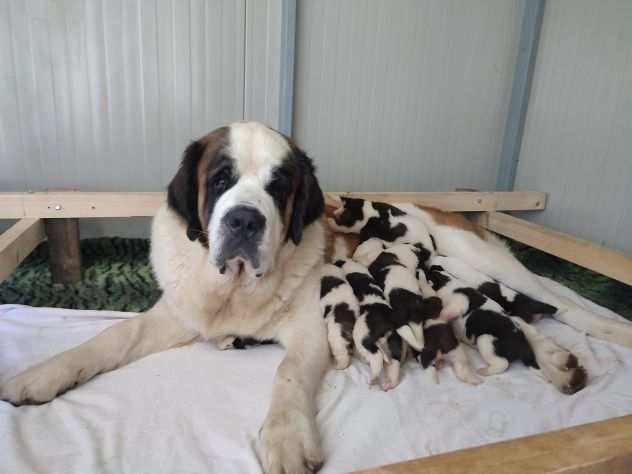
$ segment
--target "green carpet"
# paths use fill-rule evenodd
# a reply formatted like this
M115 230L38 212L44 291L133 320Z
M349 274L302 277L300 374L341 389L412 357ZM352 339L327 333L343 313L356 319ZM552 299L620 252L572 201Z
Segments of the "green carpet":
M83 264L83 282L73 286L52 286L50 272L47 265L48 247L45 241L17 268L10 278L0 284L0 303L8 303L80 309L101 309L127 311L143 311L155 302L160 293L152 274L148 259L149 241L144 239L99 238L82 240L81 245ZM584 296L632 320L632 287L623 284L521 244L510 242L511 247L519 259L530 269L536 273L553 279L573 289Z

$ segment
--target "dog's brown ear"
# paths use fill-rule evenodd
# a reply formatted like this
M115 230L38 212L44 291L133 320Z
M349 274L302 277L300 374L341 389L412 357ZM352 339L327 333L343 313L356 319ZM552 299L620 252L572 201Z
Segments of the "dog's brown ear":
M297 165L299 178L287 238L292 240L295 245L299 244L301 240L304 227L319 219L323 213L325 205L324 196L317 179L315 175L315 168L311 159L301 150L293 144L291 145L293 157Z
M194 241L202 236L202 227L199 219L197 207L198 186L197 177L197 168L204 152L204 145L195 140L186 148L179 168L175 176L169 184L167 198L168 206L187 222L187 236L189 240Z

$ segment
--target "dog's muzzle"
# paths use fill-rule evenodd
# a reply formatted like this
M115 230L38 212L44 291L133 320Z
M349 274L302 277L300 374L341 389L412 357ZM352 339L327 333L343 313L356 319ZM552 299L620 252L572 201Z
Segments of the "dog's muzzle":
M221 221L221 233L223 236L222 248L217 262L222 274L226 268L226 264L234 260L239 260L241 264L247 262L255 269L259 268L260 261L258 248L263 236L266 224L266 218L259 210L253 207L244 205L240 205L232 208L224 215Z

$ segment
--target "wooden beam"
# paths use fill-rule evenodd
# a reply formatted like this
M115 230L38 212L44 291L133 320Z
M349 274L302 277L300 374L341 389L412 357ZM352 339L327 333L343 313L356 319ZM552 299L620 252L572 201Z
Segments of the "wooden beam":
M64 218L153 216L166 199L165 193L155 192L39 192L35 193L0 193L0 218ZM327 194L349 196L387 202L410 202L451 211L463 211L534 210L544 209L546 202L546 192L449 192L415 193L344 193L336 192Z
M58 284L67 285L79 283L81 280L81 258L80 243L79 220L76 218L63 218L61 219L44 219L45 231L48 238L49 246L49 264L51 272L51 276L53 284Z
M362 471L366 474L412 474L416 473L431 474L461 473L468 474L544 473L587 474L607 473L612 474L626 474L632 472L632 416L625 416L604 421L586 424L571 428L437 455Z
M0 235L0 281L4 280L12 273L22 260L27 257L38 244L44 240L45 236L43 223L40 219L30 218L26 218L19 221Z
M98 217L122 217L153 216L159 207L165 202L166 194L162 192L38 192L34 193L0 193L0 218L21 218L25 217L46 218L75 218Z
M623 253L592 242L575 237L507 214L495 212L491 212L480 216L479 223L491 231L518 241L609 277L632 286L632 257Z
M519 191L511 192L458 192L453 192L330 192L329 195L355 197L375 201L405 203L411 203L440 209L446 211L465 212L513 210L543 210L546 205L546 193L542 192Z

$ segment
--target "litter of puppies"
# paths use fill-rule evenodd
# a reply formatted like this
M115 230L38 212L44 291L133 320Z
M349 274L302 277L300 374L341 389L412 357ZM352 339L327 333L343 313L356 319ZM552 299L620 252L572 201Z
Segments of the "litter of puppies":
M482 383L484 377L504 372L512 362L519 361L545 380L554 382L560 368L549 362L551 352L561 360L574 360L575 385L562 392L572 393L585 385L586 373L574 356L537 331L532 324L544 316L555 314L557 308L515 291L455 258L443 256L438 252L436 242L422 220L389 204L342 197L340 205L328 222L331 229L340 234L359 234L359 244L351 256L336 241L333 262L324 266L321 284L321 310L326 322L331 352L337 369L345 369L350 363L354 350L370 367L369 384L376 384L381 377L383 390L393 389L399 384L401 371L410 353L431 376L438 383L437 371L447 362L452 366L458 379L472 385ZM464 344L477 351L486 365L474 371ZM538 353L550 355L539 360Z

